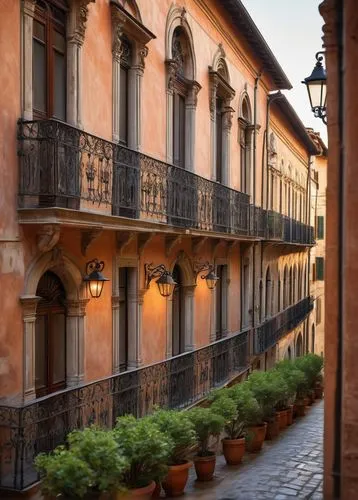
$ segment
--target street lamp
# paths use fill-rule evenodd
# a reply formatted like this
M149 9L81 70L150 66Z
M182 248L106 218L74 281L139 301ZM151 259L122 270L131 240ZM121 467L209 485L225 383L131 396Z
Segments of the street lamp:
M324 123L327 124L326 109L327 85L327 79L326 70L322 64L324 52L317 52L316 57L316 63L311 75L304 79L302 83L306 85L311 106L313 112L315 117L321 118Z
M86 264L86 275L83 279L86 283L92 297L95 298L99 298L101 295L105 281L109 281L109 279L104 277L102 274L104 267L104 262L97 259L94 259Z
M165 267L163 264L157 266L153 266L153 264L145 264L146 287L148 288L151 280L157 278L157 283L160 294L164 297L169 297L172 293L174 289L177 284L174 280L171 274Z
M211 290L215 289L217 283L219 279L219 278L215 273L214 271L215 267L214 265L207 262L202 264L199 262L194 264L194 271L197 277L199 273L207 271L209 272L205 275L201 275L201 278L206 280L206 283L209 289Z

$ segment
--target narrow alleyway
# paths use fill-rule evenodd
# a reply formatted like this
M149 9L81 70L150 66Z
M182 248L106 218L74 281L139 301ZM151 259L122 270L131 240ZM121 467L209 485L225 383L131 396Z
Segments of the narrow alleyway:
M322 500L323 464L323 401L319 401L308 409L305 417L296 420L294 424L281 433L279 437L271 442L266 441L262 451L259 455L246 454L242 466L227 467L224 458L219 456L214 481L209 483L199 483L195 481L195 473L192 468L190 482L185 499L190 500L284 500L303 499Z

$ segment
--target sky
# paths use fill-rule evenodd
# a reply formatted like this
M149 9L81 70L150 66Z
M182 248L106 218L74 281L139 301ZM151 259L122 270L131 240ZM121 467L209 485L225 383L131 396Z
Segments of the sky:
M322 32L323 18L319 15L318 6L322 0L242 0L243 3L271 49L293 86L291 90L284 92L305 125L312 128L320 133L323 139L327 144L327 130L321 119L313 117L309 104L307 89L301 82L304 78L310 75L315 64L315 54L322 49Z

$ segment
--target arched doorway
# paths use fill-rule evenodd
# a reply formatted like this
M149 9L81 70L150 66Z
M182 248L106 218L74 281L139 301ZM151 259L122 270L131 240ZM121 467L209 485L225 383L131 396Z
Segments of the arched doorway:
M37 286L36 295L41 298L37 306L35 332L35 387L36 397L41 397L54 392L65 388L66 383L66 295L64 287L59 277L54 273L50 271L46 271L42 276Z
M172 356L175 356L184 352L185 350L185 301L182 271L177 263L174 267L172 275L177 284L173 292L172 303Z
M315 326L316 325L312 324L312 343L311 352L314 353L315 351Z
M303 352L303 346L302 335L300 332L297 338L296 345L296 350L295 354L297 358L298 357L302 356Z

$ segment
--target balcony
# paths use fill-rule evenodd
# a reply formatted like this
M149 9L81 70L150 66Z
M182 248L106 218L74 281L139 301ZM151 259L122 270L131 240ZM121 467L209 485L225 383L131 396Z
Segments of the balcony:
M276 213L249 204L249 196L245 194L182 169L109 141L97 137L63 123L52 120L19 122L18 130L20 166L18 208L34 208L57 207L89 211L183 228L307 245L313 244L313 228Z
M65 437L71 430L84 427L94 423L111 428L118 416L130 413L139 417L151 412L155 405L172 408L183 408L200 400L213 388L221 386L248 370L249 351L249 331L244 331L200 349L177 356L159 363L109 377L93 383L55 393L19 407L0 406L0 444L1 448L0 487L12 490L22 490L37 482L39 478L33 466L33 459L40 452L47 452L65 441Z
M254 354L257 355L264 353L268 349L273 346L283 337L302 322L307 316L313 308L313 301L311 297L306 297L296 304L289 307L280 313L264 322L264 323L255 329L254 336Z

